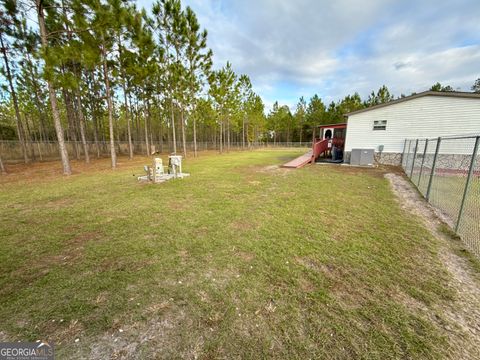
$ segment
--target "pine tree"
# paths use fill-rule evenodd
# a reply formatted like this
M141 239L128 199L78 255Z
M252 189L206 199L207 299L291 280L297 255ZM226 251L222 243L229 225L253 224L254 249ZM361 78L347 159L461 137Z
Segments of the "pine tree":
M195 110L198 92L202 89L205 80L208 76L212 63L212 51L207 49L207 30L200 32L200 27L196 15L190 7L187 7L185 12L186 24L186 32L187 42L185 54L187 62L187 68L188 98L189 96L191 112L193 113ZM197 157L197 130L196 117L193 117L193 130L194 156Z
M56 90L54 86L51 78L47 75L47 82L50 101L51 108L58 144L60 154L63 168L63 172L66 176L71 174L71 169L68 155L65 144L63 128L61 123L59 110L58 109L56 94ZM41 0L35 0L36 12L38 19L43 56L44 56L47 69L47 74L49 74L50 72L48 68L50 59L48 54L49 48L45 23L44 8L44 2Z
M480 78L476 79L478 80L475 80L474 84L472 85L471 90L476 93L480 93Z
M176 97L178 96L178 90L179 72L180 68L178 62L179 52L182 45L179 38L175 34L178 30L180 21L181 7L180 1L176 0L159 0L152 6L152 12L155 18L153 27L157 34L160 46L163 47L163 51L159 52L160 58L163 63L163 77L161 86L163 85L168 100L168 104L170 115L170 123L173 145L173 154L177 153L175 114L175 109L178 104Z
M209 94L211 95L216 110L218 114L219 124L219 143L220 153L223 152L225 141L225 132L227 136L227 151L229 150L230 144L229 119L234 105L236 104L238 96L238 89L235 88L237 78L231 67L231 64L227 62L226 66L219 70L212 72L209 77L209 85L210 83Z
M251 102L253 93L252 89L252 85L250 79L247 75L244 74L240 76L238 82L238 86L240 97L241 104L240 109L241 109L241 113L242 143L242 148L245 148L245 141L246 131L245 127L248 126L248 117L251 110L250 107L252 103Z
M18 11L15 1L9 0L4 0L3 5L6 11L0 13L0 45L5 68L4 75L6 77L10 94L15 111L15 115L18 139L20 143L25 163L28 163L29 161L25 139L25 134L22 122L16 91L13 84L13 75L11 71L11 62L9 58L6 37L9 36L15 36L14 30L19 21L16 15Z
M304 128L306 120L306 109L307 107L306 102L303 96L301 96L296 106L296 108L294 116L296 118L296 122L299 130L299 141L302 142L303 140L303 136Z

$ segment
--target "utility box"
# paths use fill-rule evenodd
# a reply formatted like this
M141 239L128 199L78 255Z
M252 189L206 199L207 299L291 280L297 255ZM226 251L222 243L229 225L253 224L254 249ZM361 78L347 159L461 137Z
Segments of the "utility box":
M372 166L374 163L374 149L352 149L351 151L350 162L351 165L364 166Z

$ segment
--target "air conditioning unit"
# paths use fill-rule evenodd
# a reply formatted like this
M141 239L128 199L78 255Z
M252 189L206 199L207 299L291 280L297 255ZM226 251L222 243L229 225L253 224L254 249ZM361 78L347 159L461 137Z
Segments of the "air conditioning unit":
M350 165L365 166L372 166L374 163L374 149L352 149L350 159Z

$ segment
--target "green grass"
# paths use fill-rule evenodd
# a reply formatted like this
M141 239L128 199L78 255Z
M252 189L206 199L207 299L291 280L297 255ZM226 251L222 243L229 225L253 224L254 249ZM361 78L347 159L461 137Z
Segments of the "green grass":
M298 154L301 150L247 152L187 159L185 167L192 177L157 185L138 184L132 174L140 170L142 161L131 163L124 161L118 170L86 171L68 178L54 177L0 182L0 328L9 340L49 339L55 342L60 357L108 357L112 351L131 357L127 344L134 344L135 356L222 358L441 358L446 356L450 334L418 309L424 305L431 309L452 301L455 295L448 286L449 276L437 257L438 243L416 219L401 210L380 170L357 170L336 166L310 166L296 171L273 168Z

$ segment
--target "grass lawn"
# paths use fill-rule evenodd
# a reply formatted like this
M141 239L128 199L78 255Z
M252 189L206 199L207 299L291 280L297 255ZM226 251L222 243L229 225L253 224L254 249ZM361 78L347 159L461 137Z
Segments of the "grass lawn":
M157 185L138 184L132 174L139 175L146 158L130 162L122 158L118 171L108 170L108 160L99 160L94 170L84 170L68 178L52 175L47 165L38 165L26 179L11 175L0 180L0 332L6 340L27 340L48 339L55 342L58 358L87 357L106 358L110 356L180 358L428 358L435 359L447 357L452 335L443 331L441 312L435 321L420 312L415 304L428 307L453 301L456 293L448 286L449 276L437 256L439 245L419 221L400 208L381 170L361 170L337 166L311 166L295 171L274 167L305 151L288 149L212 155L186 160L185 169L192 177Z

